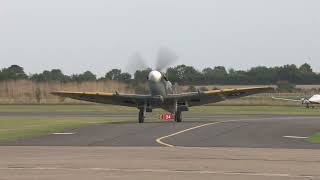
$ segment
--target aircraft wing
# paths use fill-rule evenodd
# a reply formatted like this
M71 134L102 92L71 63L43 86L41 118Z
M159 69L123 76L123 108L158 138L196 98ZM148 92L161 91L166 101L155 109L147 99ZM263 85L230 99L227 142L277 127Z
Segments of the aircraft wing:
M291 99L284 98L272 97L272 99L279 100L290 101L297 102L301 102L301 100Z
M176 100L180 103L187 102L189 106L193 106L202 105L210 103L214 103L228 99L232 99L246 96L254 94L266 92L271 90L274 88L266 87L251 87L249 88L225 89L220 90L202 91L185 93L177 94L171 94L164 98L164 102L165 101L170 104ZM52 94L62 97L66 97L74 99L92 102L99 103L117 105L127 106L132 107L137 107L144 104L147 101L153 100L158 101L157 97L151 97L151 95L128 94L116 93L110 93L88 92L72 92L61 91L57 92L52 92Z
M273 90L273 88L269 87L250 87L246 88L228 89L215 90L205 91L192 92L188 93L175 94L169 95L168 99L177 99L179 103L187 102L189 106L195 106L218 102L223 101L229 99L233 99L242 97L259 93L267 92Z
M109 93L89 92L72 92L60 91L58 92L52 92L53 95L56 95L62 97L66 97L74 99L92 102L98 103L109 104L127 106L132 107L136 107L139 105L143 105L146 99L150 98L150 95L127 94L113 93Z

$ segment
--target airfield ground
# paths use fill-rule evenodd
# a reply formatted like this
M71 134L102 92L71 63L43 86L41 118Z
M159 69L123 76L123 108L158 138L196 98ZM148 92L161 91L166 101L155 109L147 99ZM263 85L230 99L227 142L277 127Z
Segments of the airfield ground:
M320 128L319 108L311 109L295 106L290 107L270 106L208 106L195 108L190 112L184 113L184 123L160 120L157 118L161 111L157 111L147 117L145 125L136 123L137 110L111 106L91 105L52 105L48 106L24 105L2 105L0 109L0 152L1 156L0 165L0 179L107 179L214 179L320 179L319 167L320 157L320 147L318 143Z
M35 136L50 134L50 133L64 131L70 129L77 129L86 126L95 124L123 122L136 122L137 110L134 108L126 108L117 106L95 105L0 105L0 141L14 140L23 138L27 138ZM308 109L298 106L204 106L200 107L193 107L190 112L183 113L185 117L203 123L220 119L216 119L210 118L210 116L229 115L256 115L279 116L320 116L320 108ZM158 110L148 115L146 122L165 122L158 118L163 111Z
M169 180L173 179L182 180L207 179L240 180L293 180L297 179L301 180L320 179L320 150L299 149L227 148L184 148L144 147L65 147L47 146L25 147L7 146L0 148L1 159L0 164L0 179L27 180L39 179L43 180L64 179L72 180L103 179L158 180Z

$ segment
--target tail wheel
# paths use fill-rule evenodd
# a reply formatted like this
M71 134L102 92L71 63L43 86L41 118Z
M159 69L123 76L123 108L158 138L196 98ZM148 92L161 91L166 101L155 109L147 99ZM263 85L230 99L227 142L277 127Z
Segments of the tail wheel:
M144 120L145 116L144 118L145 113L144 115L144 110L142 109L140 109L139 114L139 123L144 123Z
M175 121L178 122L182 122L182 115L181 111L177 111L175 115Z

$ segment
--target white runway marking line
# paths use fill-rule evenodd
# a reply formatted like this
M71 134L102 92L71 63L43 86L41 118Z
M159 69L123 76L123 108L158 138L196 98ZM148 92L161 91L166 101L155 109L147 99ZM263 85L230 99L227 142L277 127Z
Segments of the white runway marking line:
M299 139L306 139L309 137L299 136L282 136L286 138Z
M76 133L71 132L65 132L63 133L51 133L54 135L72 135Z
M221 123L234 121L235 120L232 120L228 121L223 121L208 123L193 127L180 131L177 132L166 136L161 137L157 139L156 140L157 143L168 147L174 147L174 145L169 144L162 141L163 140L170 137L186 132L192 130L200 128L206 126L217 124Z
M164 142L163 141L164 139L180 134L188 131L196 129L207 126L212 125L231 122L249 121L266 120L273 119L273 117L269 117L271 118L267 118L249 119L240 119L234 120L220 121L216 122L208 123L193 127L180 131L177 132L172 134L161 137L157 139L156 140L157 143L167 147L173 147L175 146ZM291 117L285 117L283 118L281 117L277 119L291 119Z

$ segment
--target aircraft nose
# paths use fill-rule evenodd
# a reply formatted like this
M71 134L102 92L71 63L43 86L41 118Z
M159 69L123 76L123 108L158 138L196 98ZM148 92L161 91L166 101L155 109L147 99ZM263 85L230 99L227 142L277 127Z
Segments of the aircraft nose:
M159 82L160 81L162 76L160 72L158 71L151 71L149 74L148 79L151 81L155 82Z

